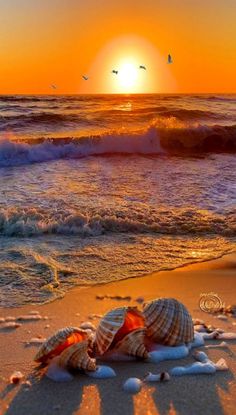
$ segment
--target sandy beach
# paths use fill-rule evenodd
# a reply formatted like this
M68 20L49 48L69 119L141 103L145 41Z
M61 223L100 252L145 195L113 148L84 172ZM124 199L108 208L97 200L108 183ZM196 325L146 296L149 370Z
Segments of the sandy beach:
M168 415L172 414L193 415L205 414L226 415L235 414L236 398L236 384L235 380L236 366L235 358L236 348L236 340L227 341L228 348L209 349L207 353L214 362L223 356L226 360L230 370L212 375L195 375L180 377L173 377L166 383L146 384L137 395L128 395L122 389L123 382L130 377L143 377L148 371L157 372L165 371L177 365L185 365L194 361L190 354L187 358L176 361L167 361L157 364L141 362L108 362L118 375L114 379L94 380L83 374L78 374L73 381L65 383L55 383L36 370L37 365L32 361L38 347L25 345L30 339L38 336L47 337L58 329L70 325L78 326L85 321L90 321L96 325L99 319L88 320L91 314L103 314L112 308L128 304L141 306L134 300L141 295L146 301L160 296L177 298L187 306L193 317L202 318L207 323L220 327L229 332L236 331L233 318L229 317L226 321L218 320L213 316L200 310L198 303L201 293L215 292L227 304L235 304L236 288L235 284L236 254L231 254L219 259L188 266L171 271L164 271L146 276L84 289L78 288L69 291L64 298L42 306L26 306L19 308L1 309L1 317L24 315L33 310L39 311L41 316L49 318L34 322L25 322L19 327L13 330L1 330L1 362L0 366L1 384L1 413L10 415L73 414L103 414ZM24 375L24 381L18 385L9 385L9 378L14 370L20 370ZM99 300L95 296L131 296L131 301L106 298ZM31 385L23 384L28 379ZM215 345L221 341L214 340Z

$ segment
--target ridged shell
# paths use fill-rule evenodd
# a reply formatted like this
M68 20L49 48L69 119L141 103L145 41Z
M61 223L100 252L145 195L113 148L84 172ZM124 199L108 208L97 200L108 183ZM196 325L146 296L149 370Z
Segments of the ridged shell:
M46 340L39 349L37 353L33 359L37 362L41 362L46 363L50 359L58 355L66 348L75 343L77 343L88 338L88 335L86 331L79 328L73 327L66 327L58 331L53 335Z
M139 328L144 328L144 316L140 313L136 307L122 307L114 309L109 312L102 318L96 331L95 340L95 350L101 355L105 353L109 348L115 346L114 342L118 342L122 339L119 338L119 333L121 333L121 328L124 332L122 337L130 332Z
M129 355L137 357L144 359L148 359L148 352L146 348L144 343L145 337L145 330L143 329L138 329L129 333L121 340L117 343L115 347L115 351L118 351L123 353Z
M167 345L174 346L193 341L194 333L192 318L185 306L177 300L172 298L160 298L146 304L144 308L143 313L147 330L147 336L151 338L154 342Z
M81 369L89 371L95 371L96 369L96 360L90 357L88 354L89 341L88 340L77 343L76 343L69 347L64 350L61 354L59 360L59 365L66 368L77 369Z

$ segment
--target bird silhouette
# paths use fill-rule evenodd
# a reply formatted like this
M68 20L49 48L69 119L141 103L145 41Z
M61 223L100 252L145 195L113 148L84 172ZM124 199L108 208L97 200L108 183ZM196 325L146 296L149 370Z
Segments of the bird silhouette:
M112 73L117 75L118 74L118 70L112 70Z
M57 85L53 84L51 84L51 88L55 90L56 88L57 90Z
M82 77L86 82L89 78L89 77L85 75L82 75Z
M144 65L140 65L139 68L139 69L143 69L146 70L146 67Z
M168 62L168 64L172 64L173 62L173 60L170 54L168 54L167 64Z

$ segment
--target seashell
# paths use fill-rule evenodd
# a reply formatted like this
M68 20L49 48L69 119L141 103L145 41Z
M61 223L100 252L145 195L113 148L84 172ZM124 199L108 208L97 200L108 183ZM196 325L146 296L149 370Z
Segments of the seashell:
M125 350L124 344L128 346L129 350L133 349L132 350L132 354L135 346L138 352L139 347L141 351L141 346L140 342L144 340L145 327L144 326L144 318L142 314L138 311L136 307L123 307L114 309L109 312L102 318L96 331L95 340L95 349L101 356L107 351L116 348L118 343L119 349L121 346L123 353ZM139 345L140 346L136 347L134 344L131 348L130 340L131 341L130 335L125 341L125 336L138 329L143 332L143 335L139 334L135 335L139 338ZM145 354L143 347L141 354Z
M153 342L174 346L193 341L194 335L193 324L192 319L188 311L184 305L176 299L168 298L160 298L146 304L143 311L147 330L147 336L151 338Z
M42 345L38 351L34 359L36 362L40 362L45 363L50 359L60 354L63 350L67 348L73 344L87 339L88 337L87 332L79 328L73 327L66 327L58 331L52 336L47 339Z
M129 333L121 340L116 344L114 350L126 354L144 359L148 359L148 352L146 348L144 343L145 337L145 330L143 329L137 329Z
M59 361L59 365L64 368L73 369L82 369L88 371L95 371L96 369L96 360L91 358L88 354L89 340L85 340L78 343L76 343L67 348L60 354Z

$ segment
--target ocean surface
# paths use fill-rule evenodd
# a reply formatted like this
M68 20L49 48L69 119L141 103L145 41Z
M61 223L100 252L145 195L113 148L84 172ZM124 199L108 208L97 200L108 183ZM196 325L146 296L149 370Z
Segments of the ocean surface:
M0 306L16 306L28 303L43 303L64 295L68 289L76 285L83 286L140 276L155 271L174 268L190 263L218 257L235 249L236 233L236 95L155 95L36 96L0 96Z

